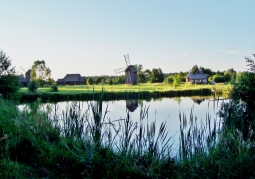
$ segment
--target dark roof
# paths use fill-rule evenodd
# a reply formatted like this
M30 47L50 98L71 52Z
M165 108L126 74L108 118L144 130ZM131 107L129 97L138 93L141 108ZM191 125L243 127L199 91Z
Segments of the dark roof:
M65 82L64 79L58 79L57 82Z
M195 79L193 80L200 79L207 79L208 77L204 75L205 74L201 71L203 70L199 70L197 73L193 74L192 74L190 71L186 77L186 78Z
M73 81L81 82L85 82L85 79L80 76L82 75L78 74L67 74L64 78L63 80L66 82L75 82Z
M137 69L134 67L136 66L130 65L125 69L125 72L129 71L132 72L137 72Z

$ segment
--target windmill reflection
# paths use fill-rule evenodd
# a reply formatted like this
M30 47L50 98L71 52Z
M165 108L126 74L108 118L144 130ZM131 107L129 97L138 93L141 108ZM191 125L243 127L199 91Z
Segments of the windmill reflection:
M137 99L135 100L126 100L126 108L131 112L133 112L137 109L138 105L138 100Z

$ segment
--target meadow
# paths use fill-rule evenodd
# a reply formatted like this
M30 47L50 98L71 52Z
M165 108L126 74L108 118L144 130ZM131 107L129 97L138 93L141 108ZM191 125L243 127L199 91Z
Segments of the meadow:
M98 99L99 95L103 90L104 94L104 100L115 99L140 98L149 98L181 96L204 95L210 95L214 92L220 95L227 97L229 92L232 87L230 84L218 84L214 85L204 84L206 85L198 84L188 84L182 83L179 87L175 88L170 85L165 84L161 83L145 83L147 84L131 85L122 84L120 85L110 85L106 84L92 85L72 85L58 86L58 92L52 92L51 87L42 87L37 89L36 93L32 93L28 91L28 88L21 88L19 91L21 101L27 100L29 101L33 101L40 97L44 102L50 99L55 101L78 100L89 100Z

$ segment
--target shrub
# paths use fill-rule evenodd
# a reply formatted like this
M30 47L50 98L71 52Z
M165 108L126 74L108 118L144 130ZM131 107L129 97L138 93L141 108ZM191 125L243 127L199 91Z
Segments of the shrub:
M34 80L30 81L30 82L28 86L28 90L32 92L35 92L38 88L38 86L35 80Z
M54 92L58 92L58 86L55 84L51 86L52 91Z
M166 78L165 77L164 82L166 84L172 84L174 81L174 77L172 76L170 76Z
M92 78L89 77L86 82L88 86L89 85L93 85L93 81Z

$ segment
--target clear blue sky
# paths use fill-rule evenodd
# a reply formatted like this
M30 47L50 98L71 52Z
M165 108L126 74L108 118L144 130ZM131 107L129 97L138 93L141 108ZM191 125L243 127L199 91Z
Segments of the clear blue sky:
M63 77L68 73L79 73L83 76L98 75L114 75L114 69L125 67L124 55L129 53L131 64L142 64L144 69L161 68L164 73L187 71L195 64L217 71L221 71L233 68L237 71L243 71L247 69L244 57L251 56L255 51L255 0L228 0L224 1L218 0L209 1L203 0L186 1L166 0L97 0L56 1L46 0L41 1L37 0L0 0L0 47L12 60L12 64L18 71L22 72L19 67L29 69L35 60L45 60L46 64L52 71L52 77L56 80Z

